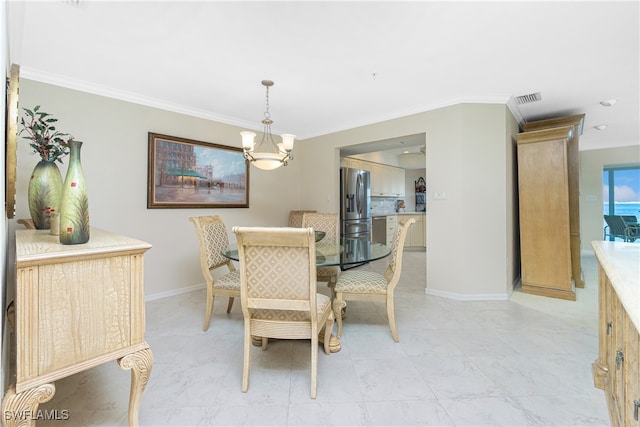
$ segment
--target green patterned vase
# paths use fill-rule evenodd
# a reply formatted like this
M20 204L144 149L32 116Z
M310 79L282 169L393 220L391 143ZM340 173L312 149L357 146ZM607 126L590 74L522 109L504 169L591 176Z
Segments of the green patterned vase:
M30 214L36 229L50 229L50 217L51 213L58 212L61 198L63 183L61 174L57 165L52 161L41 160L35 167L30 179L28 189L28 201Z
M69 159L69 163L63 187L60 208L60 243L69 245L86 243L89 239L90 234L88 196L80 160L80 154L82 143L81 141L70 140L68 143L70 150Z

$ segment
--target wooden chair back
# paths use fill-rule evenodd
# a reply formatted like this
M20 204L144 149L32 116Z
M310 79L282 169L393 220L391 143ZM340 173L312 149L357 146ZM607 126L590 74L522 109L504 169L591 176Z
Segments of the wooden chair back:
M317 212L314 210L291 210L289 214L288 226L290 227L301 228L302 226L302 218L304 213L310 213Z
M277 227L234 227L233 231L236 234L240 264L241 284L241 300L244 315L250 317L254 315L253 309L307 311L312 321L316 312L310 309L315 306L316 288L315 241L312 229Z
M388 282L387 293L392 292L400 279L402 266L402 259L405 241L410 226L416 222L415 218L411 217L400 219L393 241L393 245L389 260L389 264L384 274L385 278Z
M205 277L209 274L210 270L229 264L230 260L221 254L229 245L229 240L227 230L225 224L220 216L208 216L192 217L188 219L194 224L198 238L200 251L201 266Z

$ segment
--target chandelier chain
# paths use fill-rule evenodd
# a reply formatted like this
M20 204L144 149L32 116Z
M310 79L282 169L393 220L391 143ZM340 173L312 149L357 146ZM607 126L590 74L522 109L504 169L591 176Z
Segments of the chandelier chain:
M270 119L269 104L269 86L266 86L266 105L265 103L266 108L265 111L264 116L266 119Z

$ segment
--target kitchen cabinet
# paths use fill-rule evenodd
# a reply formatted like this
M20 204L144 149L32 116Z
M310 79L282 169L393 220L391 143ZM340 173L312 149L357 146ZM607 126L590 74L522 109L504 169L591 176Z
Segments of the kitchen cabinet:
M144 338L145 320L143 254L152 246L145 242L92 228L90 242L78 245L61 245L58 236L50 235L48 230L16 230L15 325L15 383L10 386L2 401L3 425L32 425L36 422L27 415L37 413L39 404L49 401L55 393L54 381L110 361L117 361L122 368L131 371L131 384L129 408L129 425L137 425L140 398L149 379L152 367L152 353Z
M583 114L574 116L528 123L517 137L518 177L521 253L522 292L570 300L575 300L575 287L584 287L580 263L580 237L578 171L578 135L582 132Z
M407 218L414 218L416 222L409 228L405 242L404 247L425 247L425 234L426 229L425 227L426 223L424 214L403 214L398 216L399 220Z
M374 163L369 163L367 167L368 167L371 173L371 196L381 196L390 192L390 183L385 178L384 171L382 165Z
M392 246L396 231L397 227L397 215L386 215L386 244L388 246Z
M598 296L599 302L598 357L592 366L594 386L604 390L612 426L640 427L640 263L640 245L631 243L600 241L593 241L592 245L598 261Z
M397 167L346 157L341 159L341 167L359 168L370 171L371 185L370 183L371 196L378 197L405 197L405 169Z
M341 159L341 166L344 167L352 168L357 169L361 169L371 171L370 167L369 166L370 163L362 160L346 157L345 157Z
M391 183L391 196L400 197L405 197L405 170L401 168L393 167L388 167L388 176Z

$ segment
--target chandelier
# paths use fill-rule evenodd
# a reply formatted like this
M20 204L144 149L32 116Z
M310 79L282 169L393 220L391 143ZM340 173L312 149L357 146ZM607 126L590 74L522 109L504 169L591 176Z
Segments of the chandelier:
M265 170L272 170L284 165L286 166L289 160L293 160L292 152L295 136L291 134L281 134L282 142L278 144L274 141L271 130L271 126L273 122L270 118L269 105L269 88L275 84L270 80L262 80L262 85L266 87L266 106L263 120L262 121L264 130L261 140L256 144L254 140L257 133L250 131L243 131L241 132L244 157L256 167Z

